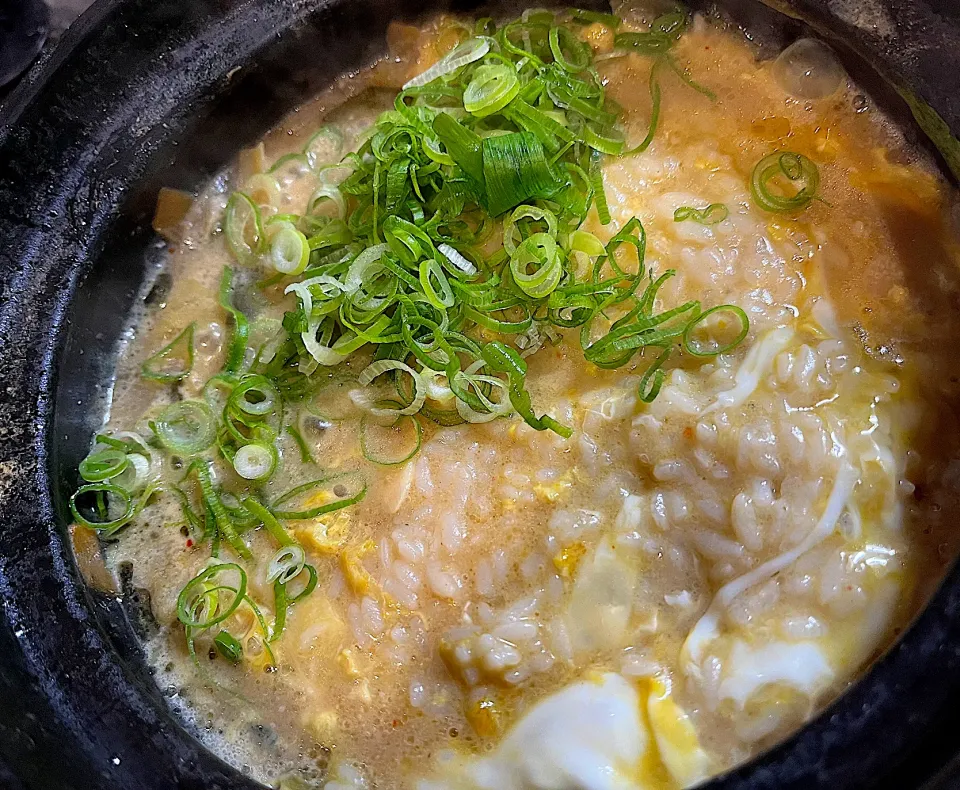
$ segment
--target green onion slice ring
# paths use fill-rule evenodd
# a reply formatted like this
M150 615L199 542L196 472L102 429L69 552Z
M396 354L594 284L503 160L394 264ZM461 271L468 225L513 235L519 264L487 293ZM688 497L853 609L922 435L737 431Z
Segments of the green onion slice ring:
M753 170L751 181L751 190L755 203L763 210L775 213L783 213L801 210L809 204L816 196L820 181L819 169L816 164L804 155L791 152L777 152L764 157ZM790 189L796 189L792 195L784 194Z
M194 363L194 341L195 323L191 323L186 327L168 344L148 358L141 367L141 377L150 380L166 383L172 383L184 379L192 370Z
M82 460L79 465L79 471L82 478L86 481L92 483L103 482L118 477L130 466L130 461L126 452L111 448L92 453Z
M520 83L514 68L503 64L491 64L478 67L472 80L465 90L463 96L464 108L475 117L485 117L498 112L508 105L519 93Z
M273 502L271 509L276 518L297 520L312 519L324 514L338 510L361 501L366 496L367 486L363 478L357 473L347 472L318 479L298 486L283 494Z
M749 332L749 320L745 312L738 306L727 304L713 307L703 312L685 328L683 335L683 348L687 353L697 357L712 357L728 352L740 344L746 337ZM721 343L715 340L710 340L705 344L695 337L698 330L705 328L708 319L712 319L711 323L718 324L721 331L727 328L723 325L729 322L728 314L735 320L739 327L734 337L725 343Z
M360 423L360 442L362 455L370 462L383 466L396 466L404 463L414 457L420 449L422 441L422 426L414 415L399 415L400 404L394 401L380 400L376 405L380 411L394 411L393 419L365 414Z
M218 563L206 567L183 587L178 596L177 603L177 615L181 623L188 628L206 629L221 623L231 616L244 601L247 589L247 575L243 568L235 563ZM235 576L237 580L231 580L230 576ZM221 576L229 577L224 580L220 579Z
M181 401L166 407L154 422L156 435L161 444L172 452L189 456L198 454L209 448L215 442L217 429L216 421L210 407L203 401Z
M238 262L245 266L250 266L256 263L263 251L265 241L263 223L259 207L249 196L242 192L234 192L227 204L224 225L224 231L228 247Z

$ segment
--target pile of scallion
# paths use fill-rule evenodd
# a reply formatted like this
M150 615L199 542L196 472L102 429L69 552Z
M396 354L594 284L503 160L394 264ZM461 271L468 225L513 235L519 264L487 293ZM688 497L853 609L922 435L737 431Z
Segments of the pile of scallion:
M688 19L681 11L661 16L645 32L622 32L619 18L603 13L534 11L502 26L485 18L435 65L403 86L392 110L382 113L357 150L342 156L342 139L334 128L323 128L301 153L283 157L229 199L223 227L228 247L241 265L261 273L258 288L280 288L295 298L276 336L253 348L247 316L234 305L234 270L224 270L219 299L231 323L223 367L204 387L202 399L177 401L154 416L146 433L100 434L79 472L85 482L69 502L75 521L108 538L129 523L159 493L179 498L190 545L209 545L213 560L180 592L178 614L194 657L196 636L207 632L220 655L238 662L247 648L231 630L232 614L250 610L261 651L281 636L288 606L316 588L317 572L283 522L315 518L360 501L368 489L359 473L319 474L316 479L270 499L264 486L279 466L279 443L284 434L294 437L306 466L314 462L296 420L302 402L322 388L342 393L394 378L392 396L371 398L357 436L366 459L381 464L404 463L419 449L423 419L445 426L517 415L533 428L570 436L571 428L535 411L527 390L525 357L576 328L585 358L599 368L621 368L642 351L655 350L639 384L639 399L652 402L664 381L664 363L678 347L697 357L715 356L738 345L749 331L746 314L730 304L703 310L698 300L663 308L656 297L673 270L655 275L644 267L646 237L639 219L631 219L605 244L581 227L594 208L602 225L610 222L600 167L605 157L635 154L650 145L660 113L659 69L670 68L703 94L670 54ZM647 137L631 149L618 123L620 109L606 94L581 30L589 25L606 27L617 54L635 53L652 58L653 117ZM815 167L804 156L781 154L764 160L752 185L769 210L802 206L816 191ZM253 560L245 535L261 527L277 548L265 576L274 591L271 620L250 596L244 563ZM144 378L175 386L193 369L193 325L144 363ZM286 177L306 174L319 185L301 214L281 214L271 205ZM678 209L676 220L714 224L727 218L725 205ZM805 181L800 198L780 198L768 185L782 178ZM411 443L400 446L375 438L377 428L402 426ZM368 364L357 374L329 373L363 349ZM727 315L726 340L704 339L705 330L722 313Z
M570 436L570 428L535 412L525 386L525 357L565 329L578 328L585 358L601 368L620 368L646 348L660 351L640 383L640 398L653 401L663 383L663 363L678 344L698 356L714 355L735 346L747 332L746 315L725 305L742 330L726 345L696 343L693 338L705 315L696 300L656 313L656 295L672 270L655 277L644 268L645 232L634 218L605 244L581 227L593 207L603 225L611 222L600 169L605 156L631 155L648 146L659 115L659 88L655 88L651 134L631 150L619 125L620 109L606 94L590 47L579 34L587 24L609 27L616 54L639 53L654 59L652 86L661 63L684 75L670 53L688 21L680 10L658 17L645 32L619 32L621 21L613 15L576 11L561 16L535 9L500 27L488 18L432 67L407 83L390 110L381 115L358 150L319 171L320 185L301 215L266 215L255 195L236 191L227 206L225 234L239 263L272 269L268 284L284 283L298 305L285 315L285 341L256 363L261 373L298 393L308 390L313 372L338 365L361 348L373 349L373 363L359 375L360 386L387 375L397 378L400 403L374 409L382 418L418 414L440 424L485 422L514 412L533 428ZM282 159L275 170L314 164L315 151L337 149L336 131L323 128L302 154ZM680 219L717 222L717 206L705 216L692 209Z

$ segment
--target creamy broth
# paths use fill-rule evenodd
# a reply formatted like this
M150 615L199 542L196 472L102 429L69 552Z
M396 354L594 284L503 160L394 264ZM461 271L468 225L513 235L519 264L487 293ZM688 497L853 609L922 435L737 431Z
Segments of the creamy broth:
M675 354L653 403L638 400L637 389L658 348L610 371L586 362L577 329L557 333L528 359L527 385L537 410L573 428L571 438L533 429L516 416L445 428L423 418L421 449L403 464L382 467L365 459L360 442L362 403L329 420L333 389L372 361L367 349L314 377L319 393L286 408L317 463L304 463L292 433L278 434L279 472L255 487L221 463L213 482L238 500L253 490L266 502L323 474L362 474L368 489L361 502L325 515L284 521L317 573L317 589L290 607L282 636L266 648L254 614L242 607L225 624L245 649L236 666L213 648L214 629L196 634L197 665L191 661L176 604L182 588L210 562L211 548L187 527L178 497L156 495L106 549L110 567L132 563L134 585L147 589L159 630L146 646L162 687L214 748L262 780L291 788L536 788L550 770L574 787L677 788L738 764L783 738L841 692L900 632L953 558L956 469L956 245L950 218L954 195L936 171L845 81L825 99L795 99L773 61L763 61L738 31L697 16L676 44L673 57L715 100L664 70L659 127L645 153L605 160L602 173L612 221L604 226L593 209L582 227L605 243L635 216L647 231L646 265L655 273L677 270L658 295L658 304L737 305L749 316L749 333L739 346L712 359ZM217 296L223 266L236 267L235 305L251 319L247 364L298 302L283 285L255 286L270 273L237 267L220 232L225 201L251 177L251 155L196 199L170 246L170 292L147 315L122 358L107 430L151 435L150 420L176 399L204 399L204 385L223 367L231 328ZM389 39L396 57L346 79L294 114L264 141L266 164L300 150L322 124L340 131L345 151L355 150L402 83L431 65L457 39L450 19L420 29L394 25ZM820 191L802 211L776 215L758 208L749 184L756 162L781 149L802 154L819 165ZM609 95L622 106L627 140L642 140L651 120L650 58L633 54L596 63ZM278 549L265 528L246 530L248 592L268 624L277 615L267 565ZM195 322L193 370L173 386L140 378L141 364ZM275 211L301 213L317 182L301 173L274 200ZM674 220L677 209L714 203L726 205L730 216L713 225ZM609 31L596 24L579 28L600 55L610 50ZM170 481L186 474L186 460L166 457L161 470ZM643 31L650 20L634 12L626 27ZM326 491L309 508L346 494Z

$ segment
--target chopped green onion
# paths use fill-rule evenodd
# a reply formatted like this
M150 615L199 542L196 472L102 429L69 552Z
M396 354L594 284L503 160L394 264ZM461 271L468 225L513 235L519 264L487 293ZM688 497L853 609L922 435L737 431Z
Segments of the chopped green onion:
M524 131L528 131L536 136L544 146L548 150L558 158L574 143L576 136L566 125L564 114L558 111L545 112L518 98L505 109L503 114ZM567 148L562 147L563 143Z
M236 373L243 364L249 330L248 321L245 315L232 305L232 289L234 273L230 267L225 267L221 279L219 291L219 302L221 306L233 319L233 327L231 340L228 349L224 369L225 373Z
M141 367L141 377L147 379L165 383L170 383L179 381L186 377L192 370L194 362L194 339L195 323L191 323L186 327L168 344L148 358Z
M699 209L689 206L684 206L677 208L674 214L674 222L693 221L706 226L714 225L724 221L729 217L729 209L725 204L719 203L713 203L703 209Z
M274 222L267 225L267 235L269 246L269 258L275 270L282 274L290 276L302 273L307 267L310 256L310 248L305 235L294 227L291 222Z
M481 358L454 376L453 385L460 396L456 401L456 407L458 414L463 421L475 424L485 423L506 415L514 410L510 398L510 384L495 376L484 375L479 372L488 364ZM499 394L496 399L491 397L495 389ZM466 397L467 391L473 389L472 397ZM476 408L468 401L476 399Z
M280 201L280 189L276 177L266 173L258 173L251 176L244 186L244 191L249 197L253 203L260 207L266 207L272 210Z
M345 473L322 478L300 485L285 493L275 500L271 508L277 518L298 520L311 519L355 504L365 497L367 490L366 484L360 476L352 473Z
M617 15L580 9L574 9L570 12L572 21L581 24L589 24L598 23L606 26L612 29L618 28L622 21Z
M673 47L675 42L670 36L660 31L650 31L648 32L629 32L617 33L614 39L614 48L622 50L626 50L643 55L661 55Z
M422 440L422 427L414 415L401 415L399 411L400 405L393 401L378 401L376 405L380 412L395 411L392 420L367 414L362 419L360 425L360 445L363 456L369 461L378 465L391 466L400 465L411 459L419 451Z
M217 429L215 418L209 406L202 401L181 401L166 407L154 422L154 429L158 439L163 446L172 452L188 456L196 455L209 448L215 442Z
M315 464L316 462L302 434L298 428L292 425L285 426L285 432L293 438L299 451L301 459L301 463L306 464Z
M237 664L241 662L243 655L243 650L239 641L227 631L220 631L214 639L214 644L216 649L219 654L232 663Z
M287 587L296 577L287 582L278 579L274 581L275 609L275 620L268 641L272 642L277 640L282 634L285 627L287 611L291 605L312 593L318 584L318 575L316 569L311 564L304 564L298 577L304 570L307 574L307 581L299 592L292 596L287 592Z
M529 426L539 431L550 430L565 438L572 436L572 429L561 424L548 415L537 417L533 410L529 394L524 388L527 366L520 356L511 348L498 341L494 341L483 347L483 359L492 370L507 374L510 382L510 401L513 407Z
M479 67L474 73L472 80L465 90L463 96L464 108L476 117L484 117L498 112L508 105L519 93L520 83L514 68L503 64L492 64Z
M115 437L107 434L97 434L95 438L96 443L105 445L110 448L120 450L127 454L133 453L148 456L150 455L150 451L146 441L140 435L133 432L124 431L116 434Z
M323 184L311 196L307 204L307 214L313 221L319 221L324 218L334 218L329 209L331 205L335 212L335 217L341 220L345 219L347 212L345 200L339 188L333 185ZM308 247L316 249L320 246L318 241L322 236L318 233L312 237ZM324 240L328 240L329 234Z
M442 149L439 141L435 138L426 134L422 141L422 148L425 155L434 162L441 165L455 165L456 163L451 156Z
M89 455L79 463L79 471L82 478L87 482L96 483L103 482L118 477L130 466L130 461L126 452L115 449L106 449Z
M310 171L312 167L308 155L301 153L292 153L279 157L269 169L269 174L274 175L280 185L286 187L295 182ZM274 220L284 215L275 215L269 219Z
M452 307L455 303L455 297L450 285L440 265L434 259L430 258L419 262L419 281L428 302L438 309L446 309Z
M671 55L666 55L664 59L678 77L689 87L702 94L712 101L717 101L717 96L715 92L691 78L687 71L682 68Z
M591 165L590 180L595 194L597 214L601 224L606 225L611 222L611 217L605 193L602 170L597 160L593 160Z
M496 32L496 24L491 17L483 17L475 21L474 31L478 35L493 36Z
M634 216L608 243L605 249L607 260L613 270L620 276L637 278L642 277L644 270L644 262L646 251L646 232L641 222ZM632 247L634 251L635 261L624 259L618 253L625 244L628 250ZM628 271L635 268L634 272Z
M488 210L492 216L496 216L532 198L548 198L557 192L563 185L551 169L540 141L531 132L520 132L485 138L482 143L483 170L487 196Z
M589 256L595 258L604 254L606 250L602 242L593 234L589 232L581 230L577 230L571 235L570 242L570 250L574 252L581 252Z
M195 461L192 466L196 473L205 507L213 517L213 522L216 528L216 535L226 541L240 557L248 560L252 558L251 552L239 537L230 515L227 510L214 487L208 463Z
M764 157L753 170L751 181L751 190L754 200L760 208L768 212L781 213L800 210L806 207L816 196L820 181L819 170L816 164L804 155L791 152L777 152ZM788 189L792 189L799 181L799 188L791 195L786 193Z
M683 334L683 347L686 352L696 357L712 357L730 351L744 340L749 331L749 320L746 314L740 307L728 304L716 306L705 311L687 326ZM732 338L724 343L711 339L706 346L695 337L697 331L707 329L708 318L715 328L722 331L728 328L724 325L729 322L720 317L728 314L733 316L739 328Z
M287 532L279 522L274 514L254 497L248 497L243 500L243 506L260 522L275 541L282 547L293 546L298 544Z
M560 26L552 26L548 37L550 49L556 63L569 72L576 74L582 72L590 65L591 57L589 46L578 38L569 28Z
M553 238L557 236L559 226L555 214L550 210L530 205L520 205L503 223L503 242L504 248L508 255L513 255L525 235L518 227L518 223L523 223L523 230L527 232L530 222L545 222L544 232Z
M668 347L659 355L652 365L647 368L638 384L638 398L645 403L652 403L658 396L665 379L664 365L671 355L671 348Z
M657 61L651 69L649 80L649 91L651 99L651 111L648 132L642 141L635 147L625 152L625 155L632 155L645 152L653 142L659 125L661 109L662 93L658 77L658 69L661 61Z
M516 249L510 260L510 270L514 281L521 290L533 299L545 299L558 285L563 273L559 248L553 237L546 233L537 233L524 240Z
M678 8L676 10L665 13L657 17L651 24L651 29L672 37L674 40L678 39L689 23L689 17L682 9Z
M180 592L177 599L177 614L179 621L189 628L205 629L222 623L236 611L245 599L247 587L247 575L243 568L235 563L218 563L207 567L185 585ZM226 580L217 579L222 575L229 576Z
M205 525L203 520L195 511L191 504L190 499L184 490L178 486L174 486L170 489L179 500L184 517L188 524L191 532L194 537L199 540L205 537Z
M419 410L426 398L426 386L420 373L414 370L404 363L397 360L380 360L372 363L359 374L358 383L362 386L366 386L379 376L386 372L397 371L408 374L414 382L414 394L412 402L404 408L397 410L397 414L406 415L414 414ZM393 409L382 409L374 406L370 411L374 415L382 417L390 417L393 413Z
M326 125L312 135L303 150L310 166L316 169L326 163L333 162L341 158L344 142L343 134L337 129Z
M274 384L267 378L261 375L250 374L242 377L231 393L228 399L228 407L254 418L261 418L274 413L280 406L282 400L279 392Z
M435 64L419 75L411 79L403 86L404 90L425 85L438 78L446 75L485 56L490 48L489 40L485 38L471 38L456 46Z
M239 476L248 480L264 480L272 476L276 468L278 461L277 451L273 445L269 445L257 443L252 443L240 447L236 452L233 459L233 466Z
M300 574L307 562L303 548L296 544L289 544L281 547L271 559L267 568L266 580L268 584L278 580L284 585Z
M131 521L136 512L136 504L131 494L126 490L114 484L104 482L83 485L71 496L69 504L71 513L78 524L97 531L105 537L109 537ZM96 507L91 519L80 513L80 500L88 495L95 495ZM111 507L109 499L110 494L120 500L122 511L120 515L110 518Z
M548 26L553 20L552 14L545 12L543 24L532 23L527 19L517 20L506 25L498 32L498 40L503 50L511 56L513 60L525 60L538 69L544 65L545 58L552 57L549 51L547 38L549 30Z
M626 142L622 132L614 128L602 129L590 121L583 127L583 141L592 148L604 154L617 156L623 152Z
M262 253L264 245L264 228L259 207L250 197L242 192L234 192L227 204L224 225L224 231L228 246L238 262L246 266L254 265Z
M439 140L445 147L449 155L459 167L479 184L484 184L484 164L481 138L472 131L466 128L450 115L445 113L439 113L433 123L433 129Z

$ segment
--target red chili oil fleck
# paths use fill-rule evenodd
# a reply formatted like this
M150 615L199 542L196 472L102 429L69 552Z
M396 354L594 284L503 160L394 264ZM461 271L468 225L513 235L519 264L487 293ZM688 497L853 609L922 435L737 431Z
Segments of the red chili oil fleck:
M192 539L188 539L186 542L186 546L187 548L191 548L193 546L193 542Z

